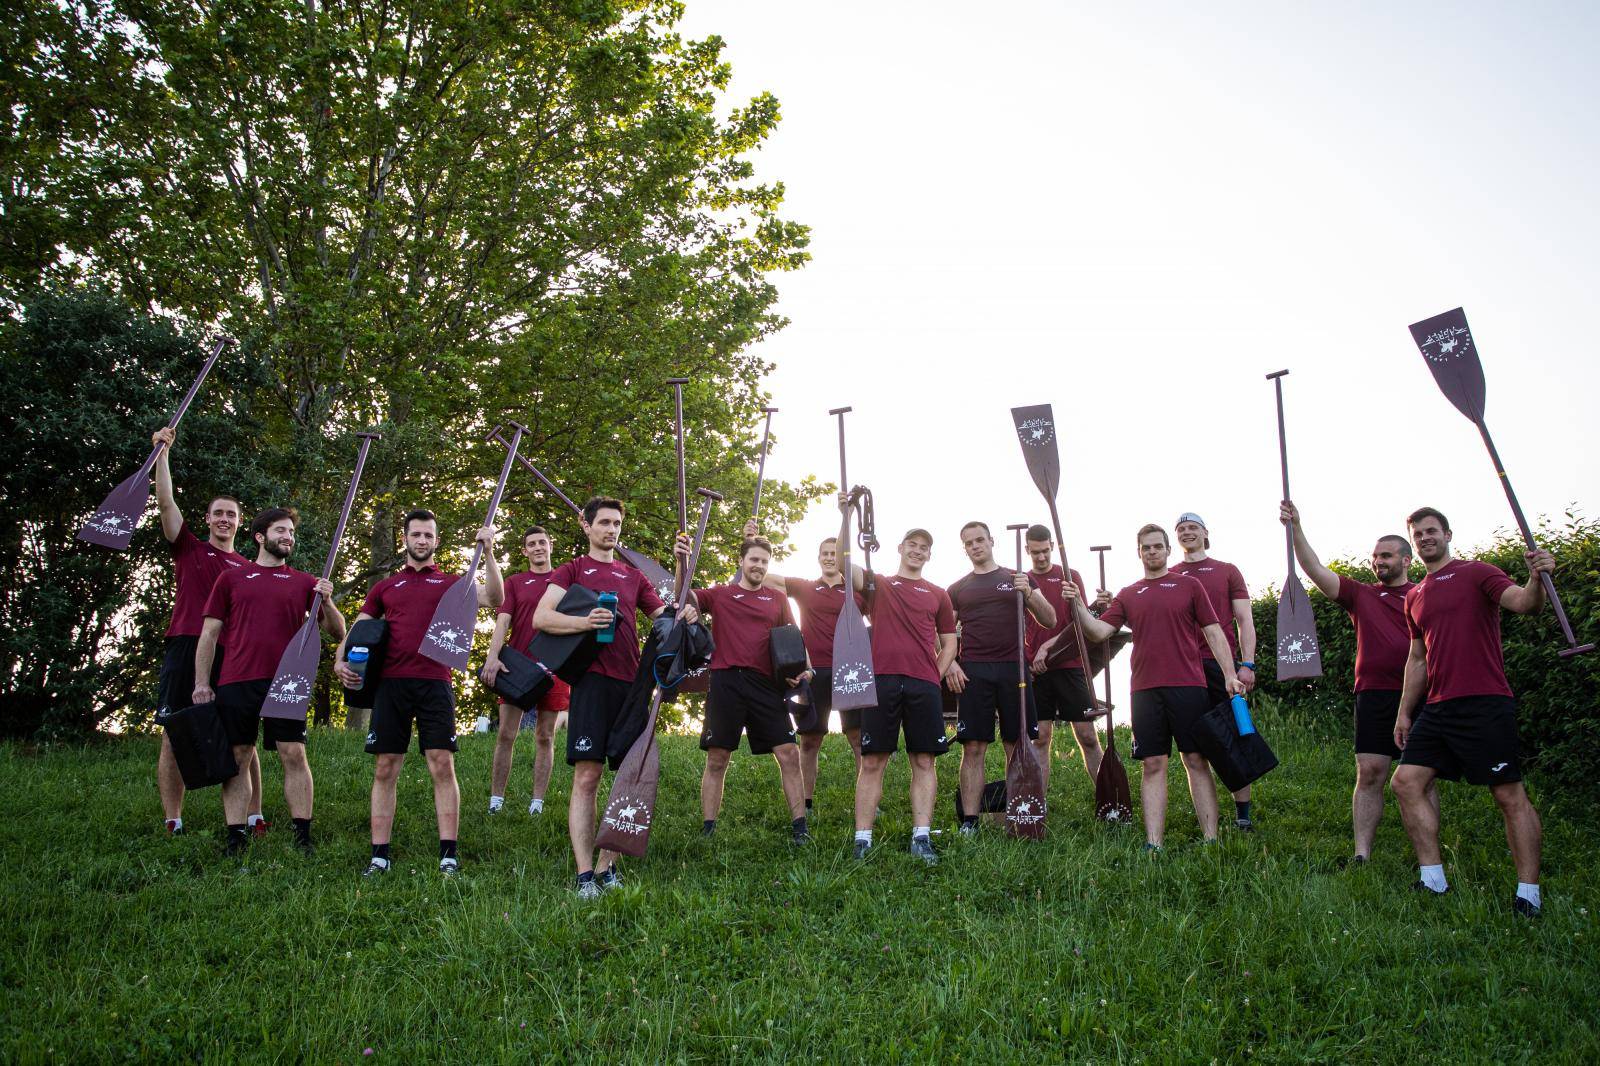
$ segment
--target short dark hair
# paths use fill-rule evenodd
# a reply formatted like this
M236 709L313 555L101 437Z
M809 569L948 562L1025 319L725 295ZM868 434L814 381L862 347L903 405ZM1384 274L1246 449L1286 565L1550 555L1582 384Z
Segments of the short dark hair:
M299 519L298 511L293 508L272 507L259 512L252 522L250 528L251 539L259 535L264 536L269 528L274 524L286 518L297 527Z
M739 557L741 561L746 557L750 550L758 548L767 551L770 556L772 552L772 544L766 537L756 536L742 541Z
M1412 512L1407 518L1406 523L1409 528L1426 518L1431 517L1437 519L1446 533L1451 532L1451 528L1448 520L1443 513L1432 507L1422 507Z
M1164 545L1170 550L1171 543L1165 528L1155 523L1148 523L1141 527L1136 535L1136 550L1141 547L1143 538L1150 533L1161 533Z
M228 494L224 493L215 495L208 501L207 513L208 515L218 500L226 500L233 503L237 509L242 510L242 503L238 498Z
M430 510L423 508L416 508L406 513L402 520L402 534L406 536L409 532L409 525L414 521L431 521L438 525L437 516Z
M823 548L830 544L838 545L838 537L828 537L819 542L819 552Z
M618 511L620 515L625 516L625 507L621 500L603 496L594 496L585 503L582 509L582 516L585 524L593 524L600 509L613 509Z
M543 535L547 537L551 536L543 526L535 524L524 531L521 538L524 544L529 537L535 535Z
M968 522L961 527L959 533L964 535L965 531L970 528L978 527L983 529L986 535L992 540L992 533L986 523L978 520L974 520Z
M1041 524L1034 524L1027 529L1025 535L1025 540L1033 542L1048 542L1052 540L1052 535L1051 530Z
M1391 541L1396 542L1399 546L1399 552L1403 557L1410 558L1413 554L1412 546L1406 537L1399 535L1384 535L1379 538L1378 543L1380 544L1386 541Z

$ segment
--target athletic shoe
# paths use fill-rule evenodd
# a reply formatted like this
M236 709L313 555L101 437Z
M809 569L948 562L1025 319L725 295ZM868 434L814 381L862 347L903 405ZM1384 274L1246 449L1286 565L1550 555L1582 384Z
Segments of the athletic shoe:
M223 855L227 857L235 857L242 856L248 849L250 841L248 834L235 835L230 833L224 847Z
M377 859L372 859L361 875L365 878L384 875L390 871L390 864Z
M714 820L703 825L701 835L703 839L708 839L714 837L716 830L716 824Z
M1219 838L1215 837L1203 838L1201 842L1201 847L1213 846L1219 844Z
M623 880L614 866L597 875L596 882L601 890L608 892L623 887Z
M869 841L861 840L856 840L854 843L853 855L856 860L865 860L870 852L872 846Z
M1413 892L1436 896L1441 896L1450 892L1450 887L1448 886L1442 891L1432 889L1423 881L1419 879L1411 887Z
M1235 819L1234 824L1234 828L1241 832L1252 833L1256 830L1252 820L1247 817L1240 817Z
M960 834L965 837L974 837L978 834L979 826L975 820L970 822L962 822L959 828Z
M1366 856L1360 855L1352 855L1340 859L1338 865L1339 870L1347 870L1357 868L1368 864L1369 860Z
M579 899L586 900L598 899L601 894L601 888L594 879L578 882L576 892Z
M543 805L535 806L533 801L530 801L530 804L528 808L528 813L530 817L538 817L542 816L544 809Z
M502 812L503 807L501 806L490 805L487 809L487 814L491 816L495 816Z
M1147 854L1157 855L1164 853L1164 849L1163 845L1146 842L1143 846L1142 851Z
M812 837L808 828L804 829L796 829L792 830L791 844L795 845L803 845L812 842Z
M270 827L270 822L263 818L255 822L251 827L251 832L254 837L260 838L266 836Z
M1538 918L1541 914L1542 908L1521 896L1514 896L1512 904L1513 913L1522 917L1531 919Z
M912 839L909 850L912 855L920 859L926 864L932 866L938 863L938 857L934 850L928 837L924 836L919 836Z
M459 873L459 863L457 859L453 857L441 858L439 865L440 874L446 877L452 877Z
M164 824L167 835L171 836L184 835L184 827L178 824L175 819L167 819Z

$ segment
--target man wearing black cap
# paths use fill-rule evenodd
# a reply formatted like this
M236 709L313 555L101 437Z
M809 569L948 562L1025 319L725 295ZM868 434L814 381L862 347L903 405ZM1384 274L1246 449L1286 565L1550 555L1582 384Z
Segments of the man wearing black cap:
M1195 512L1184 512L1174 527L1175 538L1184 555L1184 560L1171 566L1171 571L1197 579L1205 589L1228 643L1239 680L1248 692L1254 688L1256 636L1248 588L1238 567L1208 556L1209 536L1205 521ZM1207 684L1208 698L1212 706L1227 700L1223 670L1207 646L1202 645L1202 662ZM1251 817L1251 787L1247 785L1233 794L1236 810L1235 828L1247 832L1255 829Z

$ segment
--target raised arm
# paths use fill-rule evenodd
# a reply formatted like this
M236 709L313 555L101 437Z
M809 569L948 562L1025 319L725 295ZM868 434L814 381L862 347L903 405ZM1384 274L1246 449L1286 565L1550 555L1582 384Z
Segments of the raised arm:
M319 612L319 623L322 629L337 640L342 640L347 632L345 618L333 600L333 587L330 581L319 578L314 591L322 593Z
M1057 619L1054 609L1039 588L1030 586L1030 577L1024 572L1018 571L1013 574L1013 582L1015 586L1028 589L1025 601L1026 611L1045 629L1054 628Z
M1505 589L1500 598L1499 606L1518 614L1528 614L1536 612L1543 608L1547 597L1539 574L1554 572L1554 557L1548 551L1533 550L1524 553L1530 569L1527 581L1521 586L1512 586Z
M1067 602L1068 609L1072 611L1078 626L1087 641L1094 643L1103 643L1111 638L1121 626L1109 624L1091 614L1082 601L1073 582L1066 580L1063 584L1063 595ZM1224 661L1231 659L1231 655L1224 655Z
M1336 598L1339 590L1339 576L1325 566L1310 545L1304 533L1296 506L1290 501L1283 501L1280 505L1280 521L1292 530L1295 556L1300 566L1324 595L1330 598ZM1253 655L1246 652L1246 660L1253 660Z
M494 528L485 526L479 529L475 538L483 547L485 581L477 588L477 602L480 607L497 608L504 600L503 574L495 551L494 538L496 532Z
M183 522L181 511L176 503L170 466L170 451L175 439L175 429L164 427L152 436L152 445L160 448L155 467L154 481L163 536L169 543L176 541L182 530Z

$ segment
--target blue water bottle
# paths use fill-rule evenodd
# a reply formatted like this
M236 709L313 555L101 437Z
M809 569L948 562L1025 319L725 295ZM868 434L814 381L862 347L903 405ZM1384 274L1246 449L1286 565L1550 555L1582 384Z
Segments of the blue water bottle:
M611 623L604 629L597 631L596 637L597 643L611 643L614 638L616 627L616 612L618 601L617 595L609 590L599 593L598 600L598 606L613 613Z
M1255 732L1247 702L1243 695L1237 694L1231 697L1231 702L1237 729L1241 736L1248 735Z
M364 687L370 652L369 648L365 646L354 646L347 651L346 664L349 669L361 677Z

